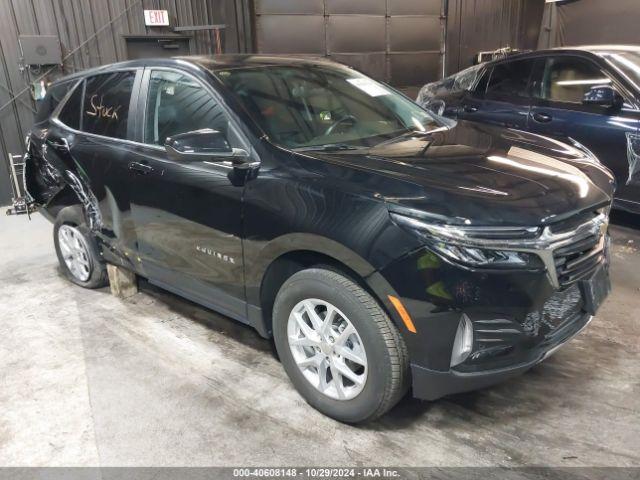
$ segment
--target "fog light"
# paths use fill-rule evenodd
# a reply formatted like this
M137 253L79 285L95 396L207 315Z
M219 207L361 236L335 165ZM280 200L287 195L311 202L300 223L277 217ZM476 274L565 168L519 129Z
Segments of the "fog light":
M466 314L463 314L459 322L453 346L450 366L453 367L465 361L471 352L473 345L473 329L472 322Z

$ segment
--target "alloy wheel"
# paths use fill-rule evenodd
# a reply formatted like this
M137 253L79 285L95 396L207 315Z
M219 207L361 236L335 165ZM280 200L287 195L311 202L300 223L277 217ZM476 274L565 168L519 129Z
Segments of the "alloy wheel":
M91 275L91 263L89 255L88 246L83 236L78 229L70 225L62 225L58 230L58 243L62 256L67 267L73 276L78 280L82 282L88 281Z
M363 389L366 383L368 372L367 358L363 343L355 327L345 315L331 303L318 299L305 299L297 304L290 313L287 326L288 343L295 362L304 376L318 391L331 398L339 400L349 400L355 398Z

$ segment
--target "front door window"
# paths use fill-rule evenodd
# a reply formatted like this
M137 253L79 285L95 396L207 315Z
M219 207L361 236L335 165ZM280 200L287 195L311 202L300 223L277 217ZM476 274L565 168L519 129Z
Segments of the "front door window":
M547 59L541 84L534 92L535 97L552 102L575 104L581 104L586 93L594 86L611 84L611 80L595 65L581 58L561 56Z
M212 129L222 132L233 146L233 135L229 126L229 120L222 107L204 87L190 77L179 72L167 71L153 71L150 78L148 100L146 109L144 138L146 144L164 145L167 138L183 133L204 129Z

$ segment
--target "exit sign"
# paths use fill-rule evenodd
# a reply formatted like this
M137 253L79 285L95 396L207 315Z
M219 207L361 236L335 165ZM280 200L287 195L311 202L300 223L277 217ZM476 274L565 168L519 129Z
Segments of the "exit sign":
M144 10L145 22L145 26L169 26L169 16L167 10Z

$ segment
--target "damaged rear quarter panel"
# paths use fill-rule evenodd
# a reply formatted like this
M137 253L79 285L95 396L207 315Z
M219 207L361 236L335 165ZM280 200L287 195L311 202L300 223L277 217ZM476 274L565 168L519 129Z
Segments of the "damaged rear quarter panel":
M37 205L49 210L50 215L55 216L60 208L73 204L79 204L83 207L88 225L94 231L102 228L102 217L97 199L90 187L89 179L81 165L74 158L71 152L70 141L66 136L56 136L54 130L42 129L33 131L28 140L26 159L25 187Z

